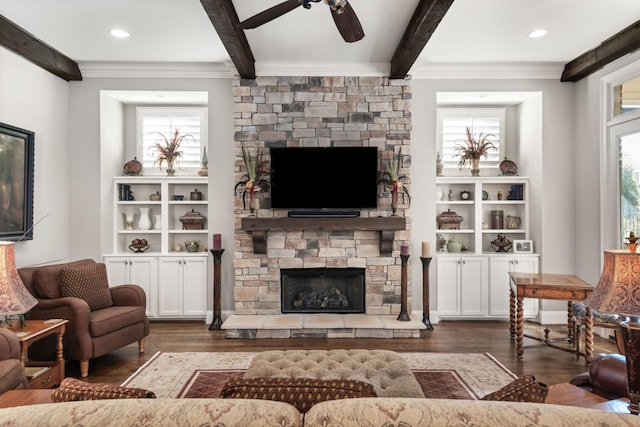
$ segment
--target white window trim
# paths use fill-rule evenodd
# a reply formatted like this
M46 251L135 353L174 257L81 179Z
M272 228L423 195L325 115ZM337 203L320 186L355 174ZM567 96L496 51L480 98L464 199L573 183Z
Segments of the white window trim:
M600 188L601 200L600 204L601 232L601 251L620 247L622 240L620 233L620 196L618 152L617 141L613 137L615 128L623 127L634 120L640 119L640 110L634 110L614 117L614 88L619 85L640 75L640 61L636 61L600 79L600 96L601 102L600 109L601 121L600 148L600 167L601 171Z
M443 153L443 142L442 138L443 132L443 119L453 117L494 117L498 116L500 119L500 140L498 146L498 161L496 162L481 159L479 165L480 169L487 168L494 168L498 167L500 161L504 156L505 151L506 125L506 107L477 108L461 107L463 108L449 107L438 107L436 110L436 142L437 152ZM454 159L448 159L443 156L442 161L445 169L458 169L458 160Z
M146 107L136 107L136 156L142 163L144 158L142 129L143 117L148 116L164 116L168 117L191 116L200 116L200 121L201 138L200 143L200 159L202 156L203 147L208 145L208 126L207 122L208 112L208 108L200 106L186 107L144 106ZM178 160L176 171L176 175L195 174L201 167L181 167ZM144 175L165 175L166 173L161 171L159 167L147 168L144 169Z

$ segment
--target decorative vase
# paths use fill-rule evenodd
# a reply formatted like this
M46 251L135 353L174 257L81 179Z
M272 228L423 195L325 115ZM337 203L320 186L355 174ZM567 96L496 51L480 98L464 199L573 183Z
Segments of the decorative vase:
M154 217L155 219L154 224L154 228L155 230L159 230L162 228L161 215L162 214L155 214Z
M167 168L166 170L167 176L174 176L175 172L174 167L174 159L172 158L167 158Z
M140 217L138 223L138 228L141 230L147 230L151 229L152 225L151 220L149 213L149 208L141 207L139 208L140 212Z
M200 176L208 176L208 163L207 150L206 146L204 147L203 148L203 152L201 162L201 169L196 173Z
M394 186L391 193L391 202L392 216L397 216L396 210L397 212L398 195L398 191L397 187Z
M134 225L135 213L133 212L124 212L123 214L125 218L125 229L130 230L134 229Z
M479 167L479 163L480 159L478 158L471 158L471 175L474 176L479 176L479 171L480 173Z

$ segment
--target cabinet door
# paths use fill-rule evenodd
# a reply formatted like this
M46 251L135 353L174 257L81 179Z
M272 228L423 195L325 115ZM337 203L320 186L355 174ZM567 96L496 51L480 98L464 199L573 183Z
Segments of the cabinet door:
M155 258L151 257L137 257L133 258L130 258L129 267L129 281L123 283L130 283L138 285L145 291L146 297L146 312L148 317L155 317L157 304L155 303L156 283L156 275L157 271L156 267Z
M158 316L182 316L183 299L182 280L183 272L182 257L160 257L158 261L158 269L159 273L158 280Z
M195 257L193 258L185 258L183 261L183 314L187 316L206 316L207 298L207 257Z
M104 261L107 272L108 280L110 286L117 286L115 285L130 283L129 278L129 257L105 257Z
M460 279L460 314L464 316L486 316L486 299L487 287L488 265L487 257L477 257L462 257L460 266L461 270Z
M489 315L494 316L509 317L509 272L513 271L514 259L509 256L490 256L489 291Z
M437 257L437 269L436 273L437 293L437 309L439 317L452 316L460 316L459 300L460 284L460 257Z

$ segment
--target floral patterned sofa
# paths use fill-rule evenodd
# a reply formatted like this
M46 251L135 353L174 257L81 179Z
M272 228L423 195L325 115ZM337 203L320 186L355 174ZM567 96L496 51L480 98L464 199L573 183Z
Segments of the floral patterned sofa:
M321 426L325 427L368 426L374 427L391 426L417 427L421 426L472 426L476 427L523 426L585 427L590 426L607 427L640 426L640 417L632 415L575 407L532 403L409 398L359 398L328 401L316 404L306 414L302 414L289 404L275 401L244 399L145 399L101 400L55 403L0 409L0 425L21 426L190 426L197 425L227 427L233 426L258 427Z

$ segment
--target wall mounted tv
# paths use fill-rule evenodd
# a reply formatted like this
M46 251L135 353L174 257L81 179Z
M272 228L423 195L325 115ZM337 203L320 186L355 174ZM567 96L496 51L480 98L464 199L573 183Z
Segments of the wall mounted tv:
M377 176L378 156L376 147L288 147L288 148L270 148L271 164L271 207L275 209L307 210L356 209L377 208Z

